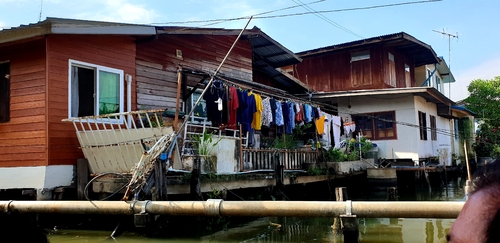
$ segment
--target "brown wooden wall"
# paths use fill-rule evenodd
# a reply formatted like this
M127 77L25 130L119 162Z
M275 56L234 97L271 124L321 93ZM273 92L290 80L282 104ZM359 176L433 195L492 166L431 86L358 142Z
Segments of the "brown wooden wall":
M302 62L286 69L291 70L294 76L310 86L313 90L327 92L338 91L373 89L392 88L389 78L390 72L388 54L389 50L394 56L394 63L396 70L396 88L406 87L405 80L405 72L404 67L405 63L410 66L411 83L413 87L415 83L414 72L414 66L413 62L406 54L398 52L391 48L387 48L380 46L375 46L370 48L370 59L357 62L364 62L368 65L361 65L353 66L355 71L351 73L351 52L347 51L342 52L330 53L309 57L304 57ZM360 79L365 72L361 68L369 68L369 77L364 77L362 81Z
M69 59L112 68L123 70L125 75L129 74L135 77L135 43L133 38L122 36L101 36L79 35L50 35L47 39L47 43L48 89L48 105L47 109L48 119L48 149L49 165L75 164L77 158L84 157L79 148L79 144L76 136L75 129L71 123L60 122L63 119L68 118L68 83ZM132 92L132 110L135 110L135 92ZM124 103L126 107L126 82L123 80L125 87L124 97L125 99ZM135 90L134 83L131 90Z
M10 61L10 121L5 123L0 123L0 167L29 166L35 166L46 165L46 133L45 96L46 92L45 79L46 64L45 59L45 39L38 39L22 43L4 46L0 47L0 62L6 61Z
M143 109L175 109L176 102L177 74L177 68L180 63L186 68L214 72L230 48L236 37L235 36L205 35L160 35L158 39L142 43L137 45L137 104ZM233 77L248 80L252 80L252 55L250 43L241 39L237 44L221 69L221 73ZM194 86L199 78L188 78L188 86ZM176 57L176 50L182 51L182 58Z

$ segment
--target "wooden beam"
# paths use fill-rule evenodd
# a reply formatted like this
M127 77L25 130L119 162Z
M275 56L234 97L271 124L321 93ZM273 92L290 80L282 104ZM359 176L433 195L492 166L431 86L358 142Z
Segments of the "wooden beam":
M178 130L177 126L179 121L178 120L180 105L180 97L182 81L182 66L179 66L178 68L177 75L178 73L177 82L177 88L176 103L176 107L174 121L173 127L174 131L176 131Z

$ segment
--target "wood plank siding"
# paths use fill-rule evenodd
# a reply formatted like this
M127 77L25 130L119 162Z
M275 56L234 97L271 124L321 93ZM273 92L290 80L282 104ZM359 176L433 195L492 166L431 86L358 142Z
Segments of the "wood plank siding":
M177 72L178 65L180 64L189 69L195 69L213 73L223 59L236 37L237 36L207 35L160 35L158 39L141 43L137 45L137 105L142 109L175 109L176 102ZM221 69L221 74L231 77L240 79L251 80L252 76L252 53L250 43L244 40L240 40L237 44ZM201 78L188 77L187 79L187 86L194 86ZM177 57L177 49L182 53L182 57Z
M415 86L414 69L414 65L412 60L404 53L399 52L392 48L388 48L381 46L373 46L367 49L351 51L333 52L303 57L302 63L286 68L291 71L294 77L309 85L313 90L326 92L337 91L357 90L391 88L399 88L406 87L406 79L405 64L409 66L411 82L411 86Z
M125 36L102 36L80 35L49 35L47 39L48 92L48 106L47 110L48 120L48 153L49 165L76 164L76 158L83 158L76 135L75 129L71 123L66 123L60 121L68 117L68 84L69 62L70 59L82 62L123 70L125 75L129 74L135 77L135 39ZM135 110L135 92L132 92L132 110ZM126 81L120 80L125 83L124 102L126 106ZM135 90L134 82L132 82L132 90Z
M47 35L46 37L0 47L0 62L8 61L10 68L10 121L0 123L0 167L37 166L76 164L76 159L83 157L76 135L75 129L71 123L62 123L62 119L68 118L68 83L69 59L122 70L126 73L135 77L135 39L123 36L57 35ZM132 104L132 109L135 109L135 95L133 91Z
M9 61L10 71L10 120L0 124L0 167L27 166L32 166L47 165L46 156L46 135L45 96L46 92L45 79L46 66L45 57L45 40L39 39L16 44L7 45L0 47L0 62Z

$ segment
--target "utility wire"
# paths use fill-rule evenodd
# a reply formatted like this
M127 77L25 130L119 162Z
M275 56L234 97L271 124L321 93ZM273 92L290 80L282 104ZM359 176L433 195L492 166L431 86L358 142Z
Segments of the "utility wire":
M361 10L375 9L379 8L392 7L406 5L426 3L437 2L444 1L442 0L424 0L420 1L414 1L399 3L379 5L375 5L371 6L350 8L330 10L326 10L311 12L306 12L287 14L280 15L262 16L256 16L252 19L282 18L283 17L297 16L313 14L318 13L318 14L338 12L352 11ZM250 17L246 16L244 17L231 18L223 19L201 20L189 21L179 21L160 23L152 23L153 25L174 24L185 24L198 23L221 22L225 22L239 20L247 19ZM279 11L281 10L275 10L272 12ZM262 15L262 13L256 15ZM298 6L292 6L295 7L300 7Z
M362 39L365 38L348 29L333 21L327 17L308 6L299 0L291 0L294 2L298 4L321 19L325 21L331 25L337 28L353 35Z
M169 24L183 24L200 23L215 22L220 23L230 21L247 19L251 16L246 16L242 17L225 19L221 19L203 20L183 21L178 21L162 23L151 23L152 25ZM296 5L292 6L283 8L264 12L253 15L255 20L255 16L258 16L267 14L281 11L296 8L301 7L301 5ZM305 5L309 5L325 1L326 0L319 0L317 1L311 2Z

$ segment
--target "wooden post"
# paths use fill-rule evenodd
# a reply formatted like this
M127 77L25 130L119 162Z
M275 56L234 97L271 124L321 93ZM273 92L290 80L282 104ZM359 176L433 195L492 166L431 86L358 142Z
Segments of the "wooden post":
M345 201L347 198L347 191L345 187L336 187L335 190L335 195L336 201ZM342 228L341 221L339 217L335 217L334 220L332 227L332 229L336 231L340 231Z
M182 81L182 66L179 65L177 73L178 75L177 80L177 84L176 107L174 120L173 129L174 131L178 131L178 120L180 105L180 97ZM194 108L195 107L191 108L194 109Z
M193 167L190 184L190 193L192 197L193 200L203 200L201 193L201 184L200 180L201 168L201 164L200 157L196 156L193 162Z
M243 152L243 144L242 146L243 141L242 134L242 127L240 123L239 127L240 143L239 149L240 153L240 171L244 171Z
M84 200L85 198L84 194L84 190L89 180L88 181L89 174L88 167L88 163L87 159L81 158L77 160L76 172L77 188L77 196L79 200Z

